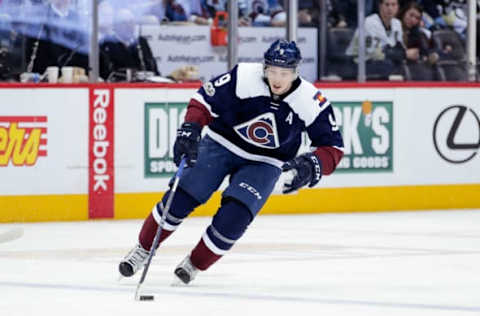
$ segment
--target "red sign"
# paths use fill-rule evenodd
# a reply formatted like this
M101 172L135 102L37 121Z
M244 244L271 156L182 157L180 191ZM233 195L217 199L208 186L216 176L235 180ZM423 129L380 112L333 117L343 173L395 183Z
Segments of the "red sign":
M11 161L14 166L33 166L37 161L38 157L47 157L47 116L0 116L0 167L7 166Z
M89 218L113 218L114 214L114 111L113 88L102 89L98 88L90 88L89 127Z

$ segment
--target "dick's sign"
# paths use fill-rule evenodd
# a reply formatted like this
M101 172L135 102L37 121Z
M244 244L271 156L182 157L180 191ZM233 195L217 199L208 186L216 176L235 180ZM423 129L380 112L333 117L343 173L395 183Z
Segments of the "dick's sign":
M145 143L145 156L144 171L145 177L169 177L175 173L177 169L173 161L173 146L176 136L176 132L183 121L186 111L186 103L179 102L177 103L145 103L145 131L144 135Z
M383 102L356 101L352 102L332 102L337 124L341 127L345 148L344 156L337 168L337 172L391 172L393 168L393 105L391 101ZM145 147L145 158L144 171L145 177L170 177L177 169L173 161L173 146L176 136L176 131L183 121L186 110L186 103L145 103ZM301 150L308 147L306 143Z
M332 102L337 123L341 128L345 148L344 155L337 169L337 172L380 172L385 171L389 172L393 171L393 105L391 101L382 102L378 101L356 101L352 102Z

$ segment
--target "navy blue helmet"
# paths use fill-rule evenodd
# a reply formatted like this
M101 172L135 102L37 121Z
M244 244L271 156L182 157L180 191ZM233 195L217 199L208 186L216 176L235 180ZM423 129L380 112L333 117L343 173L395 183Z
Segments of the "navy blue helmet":
M296 45L295 41L289 42L282 39L278 39L271 45L264 55L264 61L265 65L276 66L286 68L296 68L299 63L302 59L300 51Z

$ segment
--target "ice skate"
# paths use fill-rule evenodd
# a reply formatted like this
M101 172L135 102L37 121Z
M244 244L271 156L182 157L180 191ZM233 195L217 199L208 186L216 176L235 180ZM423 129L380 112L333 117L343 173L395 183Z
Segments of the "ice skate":
M139 244L137 244L125 257L119 264L119 271L123 277L129 277L133 275L140 269L144 266L150 253L151 252L146 250Z
M174 272L177 278L181 280L184 284L189 284L195 277L199 270L192 264L190 260L190 256L187 256L176 268Z

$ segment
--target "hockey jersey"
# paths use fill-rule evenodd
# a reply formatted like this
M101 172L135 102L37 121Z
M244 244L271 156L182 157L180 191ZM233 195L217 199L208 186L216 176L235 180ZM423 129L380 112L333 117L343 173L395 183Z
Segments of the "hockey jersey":
M254 63L240 63L230 71L205 83L191 99L186 116L186 121L193 121L204 125L208 124L207 135L231 151L240 156L247 159L265 162L280 167L287 161L295 157L301 144L302 132L306 131L312 142L312 146L318 147L323 154L318 155L321 160L330 159L334 164L326 169L325 174L331 173L343 154L343 141L330 103L323 94L309 82L299 77L290 92L278 99L272 98L268 84L264 79L263 72L263 65Z
M365 20L366 44L366 60L372 59L375 60L384 59L383 50L386 45L395 46L399 41L403 46L403 33L400 20L394 18L392 19L390 29L387 30L378 13L369 15ZM359 48L359 38L358 29L357 29L346 51L346 54L352 56L357 56Z

